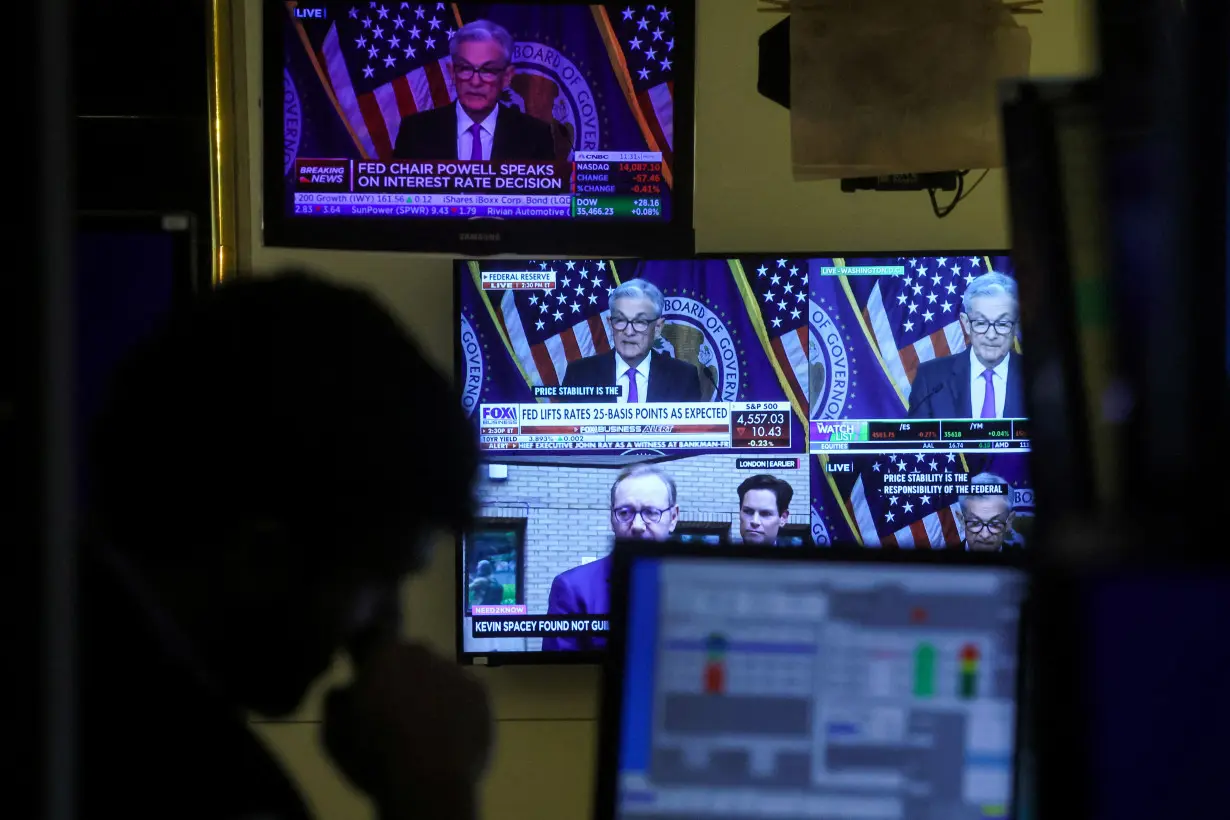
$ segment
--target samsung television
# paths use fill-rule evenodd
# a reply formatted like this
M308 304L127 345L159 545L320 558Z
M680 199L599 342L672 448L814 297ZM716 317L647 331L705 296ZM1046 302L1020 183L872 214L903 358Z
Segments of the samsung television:
M693 252L692 214L694 0L666 4L578 2L574 0L468 3L265 0L263 53L264 237L267 245L343 249L453 252L467 255L605 253L663 255Z
M459 651L463 659L485 663L592 661L605 646L611 545L615 537L808 549L831 546L1009 551L1025 546L1033 510L1014 280L1007 255L965 252L939 256L802 256L766 253L706 258L486 260L457 263L457 379L484 456L478 487L478 526L462 538L458 549ZM993 363L989 394L979 354Z

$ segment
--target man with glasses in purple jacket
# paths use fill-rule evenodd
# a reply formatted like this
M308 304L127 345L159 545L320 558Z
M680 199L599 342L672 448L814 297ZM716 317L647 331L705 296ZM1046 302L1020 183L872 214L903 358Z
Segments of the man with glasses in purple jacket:
M610 500L610 523L615 537L661 541L669 539L679 520L676 486L673 478L652 463L628 466L620 472L612 486ZM610 576L613 559L609 553L604 558L563 572L554 579L549 596L548 615L610 614ZM581 651L597 649L605 645L605 639L594 637L544 637L542 651Z

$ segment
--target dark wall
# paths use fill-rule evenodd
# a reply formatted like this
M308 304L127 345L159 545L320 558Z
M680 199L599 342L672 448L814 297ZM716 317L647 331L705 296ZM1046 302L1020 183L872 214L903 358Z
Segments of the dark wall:
M201 241L203 270L209 270L210 140L208 73L211 57L209 33L210 5L206 0L74 0L74 89L77 207L84 210L184 210L196 214Z

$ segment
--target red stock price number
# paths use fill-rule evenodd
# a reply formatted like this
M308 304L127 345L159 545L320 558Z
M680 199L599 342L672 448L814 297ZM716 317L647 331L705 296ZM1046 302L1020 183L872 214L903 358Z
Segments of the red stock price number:
M776 448L789 446L790 440L789 415L783 411L760 412L752 411L743 411L732 414L732 448Z

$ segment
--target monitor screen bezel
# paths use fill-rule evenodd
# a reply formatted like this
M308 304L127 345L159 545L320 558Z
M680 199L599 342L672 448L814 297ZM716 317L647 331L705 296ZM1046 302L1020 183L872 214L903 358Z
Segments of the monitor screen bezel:
M613 611L610 615L611 631L602 668L595 799L593 816L595 820L617 820L622 726L622 704L627 611L625 606L632 567L641 558L719 559L792 563L824 563L867 566L880 565L959 567L982 567L1017 570L1023 574L1027 585L1017 632L1017 700L1015 712L1012 789L1008 817L1015 816L1020 751L1022 710L1020 696L1025 675L1024 643L1028 602L1032 597L1031 559L1016 553L975 553L952 550L883 550L850 545L837 545L824 549L784 550L774 547L716 546L619 540L615 546L611 579Z
M455 539L455 589L456 657L461 664L482 666L602 664L606 651L549 652L469 652L465 650L464 622L463 609L468 599L465 581L464 544L465 533L457 533ZM622 262L653 261L675 261L679 262L784 255L797 258L885 258L890 256L953 257L974 255L991 257L1012 256L1009 249L968 249L941 248L928 250L831 251L803 252L781 250L713 252L686 255L676 254L648 257L644 256L584 254L584 258L607 258ZM458 258L453 261L452 277L453 343L454 380L459 386L464 378L464 356L461 347L461 297L462 277L468 274L467 263L491 261L481 258ZM577 463L557 466L561 469L576 469L595 465ZM809 546L807 550L830 550L836 548ZM798 455L805 460L812 456L805 452ZM547 254L564 260L568 256ZM1026 395L1026 408L1032 408ZM481 458L481 463L487 463L487 458Z
M629 255L658 257L692 253L696 247L693 220L694 202L696 0L679 0L671 4L680 36L676 45L674 101L674 183L671 193L672 218L668 223L625 221L590 223L569 219L504 220L297 218L282 211L285 195L282 108L273 102L283 99L285 3L281 0L264 0L262 39L262 142L263 242L270 247L463 254L474 258L501 254L567 256ZM594 5L580 0L490 0L496 3L559 6Z

